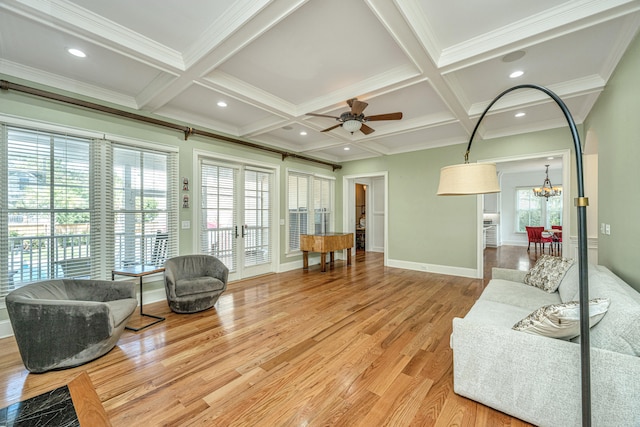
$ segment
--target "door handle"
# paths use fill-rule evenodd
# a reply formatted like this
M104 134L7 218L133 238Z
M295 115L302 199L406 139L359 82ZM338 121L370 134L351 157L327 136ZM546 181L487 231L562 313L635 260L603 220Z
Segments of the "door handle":
M234 234L235 232L235 238L238 238L239 237L238 232L238 227L236 226L233 228L235 229Z
M246 226L244 224L242 227L242 238L244 238L246 236L245 229Z

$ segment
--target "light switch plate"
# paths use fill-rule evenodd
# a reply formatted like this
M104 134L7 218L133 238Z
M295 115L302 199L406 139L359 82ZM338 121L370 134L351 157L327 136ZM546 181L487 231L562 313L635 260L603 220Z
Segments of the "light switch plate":
M190 221L188 220L184 221L182 221L182 229L190 229Z

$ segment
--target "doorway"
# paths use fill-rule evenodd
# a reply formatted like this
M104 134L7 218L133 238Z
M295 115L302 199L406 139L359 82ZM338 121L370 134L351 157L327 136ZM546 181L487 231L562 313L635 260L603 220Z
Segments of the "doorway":
M508 170L522 172L531 171L540 172L540 162L548 162L551 157L555 158L561 170L563 191L562 196L562 203L563 207L570 206L571 183L570 174L570 150L561 150L550 152L536 153L523 156L517 156L483 160L480 162L487 162L496 163L496 167L501 175ZM485 226L484 221L487 216L484 210L484 195L478 195L477 226L478 233L477 240L477 252L478 278L484 277L485 271L492 265L485 265L484 247L485 241ZM497 214L499 223L496 231L501 235L496 239L500 242L504 240L502 227L509 227L509 232L513 231L513 223L512 218L503 218L504 212ZM570 230L570 209L562 209L562 225L566 230ZM562 248L563 253L568 253L568 248L563 243ZM511 200L503 194L499 197L506 203L505 199ZM529 184L538 184L538 180ZM526 245L522 247L526 253ZM540 179L545 179L541 174ZM491 271L486 271L489 276ZM510 195L512 200L514 195Z
M367 184L356 183L355 184L355 212L356 226L355 230L356 234L355 236L356 242L356 251L361 250L366 251L366 196Z
M362 252L376 252L384 254L384 265L387 265L388 220L388 206L387 202L388 180L387 172L376 173L347 176L343 177L343 206L345 207L343 215L343 232L354 232L354 247ZM362 240L358 241L359 236Z
M246 164L223 162L212 159L199 158L199 177L200 199L198 207L199 253L210 254L221 260L229 269L229 280L237 280L273 271L273 253L274 243L272 239L274 226L273 213L274 171Z

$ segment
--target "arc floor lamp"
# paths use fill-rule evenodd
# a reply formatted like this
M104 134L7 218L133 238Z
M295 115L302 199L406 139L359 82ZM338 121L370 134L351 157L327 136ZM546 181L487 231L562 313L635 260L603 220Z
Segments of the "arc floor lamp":
M499 94L486 108L480 117L471 135L464 158L464 163L441 168L440 180L437 195L467 195L500 192L495 163L469 163L469 155L473 139L483 119L492 106L505 95L513 91L521 89L532 89L540 91L552 98L558 105L562 111L568 123L575 147L578 195L574 202L577 208L578 226L578 254L580 325L581 377L582 426L591 426L591 403L590 348L588 294L588 265L586 219L586 209L589 200L584 195L584 191L582 159L582 149L576 126L571 114L564 102L553 92L545 87L532 84L521 84L508 89Z

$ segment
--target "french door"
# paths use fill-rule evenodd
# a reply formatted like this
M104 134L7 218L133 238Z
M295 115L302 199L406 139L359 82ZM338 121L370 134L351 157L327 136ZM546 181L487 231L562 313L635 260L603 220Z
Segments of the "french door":
M230 281L273 271L273 258L272 231L273 227L272 202L274 175L273 171L245 165L217 163L209 160L201 160L200 165L201 200L200 205L200 253L212 254L220 259L230 270Z

